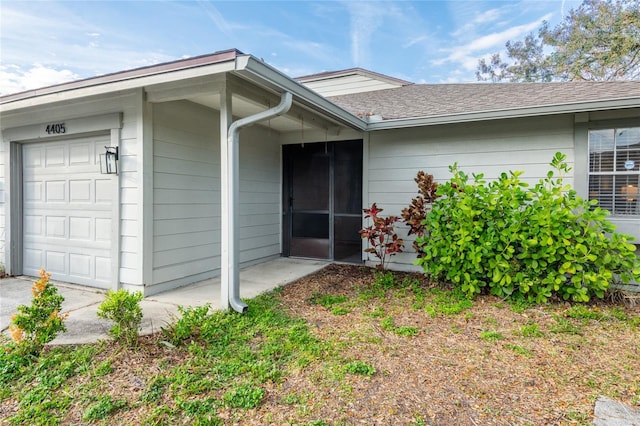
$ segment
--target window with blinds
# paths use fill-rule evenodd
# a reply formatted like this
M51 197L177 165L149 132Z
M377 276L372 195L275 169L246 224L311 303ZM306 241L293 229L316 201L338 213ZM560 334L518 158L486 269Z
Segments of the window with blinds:
M589 131L589 200L598 200L601 207L610 211L613 216L623 216L640 215L638 186L640 182L640 127L630 127L613 129L593 130Z

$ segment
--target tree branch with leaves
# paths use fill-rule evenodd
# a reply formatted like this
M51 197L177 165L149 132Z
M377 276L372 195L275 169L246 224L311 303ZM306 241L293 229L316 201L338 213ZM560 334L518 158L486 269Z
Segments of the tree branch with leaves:
M503 59L500 53L495 53L488 59L479 59L476 76L479 81L543 82L554 81L604 81L640 79L640 3L635 0L585 0L579 7L570 11L556 27L550 28L548 22L544 22L537 32L528 34L523 41L509 41L505 44L507 59Z

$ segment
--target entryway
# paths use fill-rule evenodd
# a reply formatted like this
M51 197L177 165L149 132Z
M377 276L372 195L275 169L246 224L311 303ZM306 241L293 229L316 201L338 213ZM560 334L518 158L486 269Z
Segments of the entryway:
M283 146L283 214L284 256L322 259L357 263L361 263L361 239L358 233L362 225L362 140L297 144Z

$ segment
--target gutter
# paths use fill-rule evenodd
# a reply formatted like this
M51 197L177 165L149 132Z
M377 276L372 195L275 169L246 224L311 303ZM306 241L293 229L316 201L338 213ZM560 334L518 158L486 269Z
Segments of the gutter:
M598 110L605 110L640 107L640 97L631 97L633 98L614 99L586 102L550 105L487 111L454 114L434 115L435 116L390 119L374 122L368 122L365 130L370 131L414 127L482 121L548 115L587 112Z
M297 95L296 102L307 107L312 110L320 111L335 120L339 120L345 126L362 131L366 130L367 126L366 122L312 90L282 73L276 69L250 55L240 55L236 57L236 72L242 77L255 83L260 86L265 86L277 92L287 91Z
M286 92L281 95L281 102L275 107L238 120L231 124L228 131L227 142L228 155L227 160L227 169L229 173L227 188L228 201L226 206L228 223L222 223L229 231L227 262L223 261L222 268L228 268L228 274L222 274L228 277L227 282L223 282L222 286L227 286L227 291L221 293L229 295L229 303L234 310L240 313L244 313L248 307L240 298L239 277L239 233L238 229L239 217L239 132L241 128L287 113L291 106L293 97L290 92Z

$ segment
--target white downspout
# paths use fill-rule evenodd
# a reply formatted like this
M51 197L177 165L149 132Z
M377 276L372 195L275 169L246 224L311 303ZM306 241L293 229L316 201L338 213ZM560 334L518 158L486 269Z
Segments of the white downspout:
M230 125L227 138L227 169L229 174L227 184L228 201L226 207L227 214L223 216L221 226L229 231L227 247L222 246L222 277L228 278L222 282L221 295L228 295L228 302L235 311L242 313L246 311L248 307L240 298L239 273L239 234L238 230L239 214L239 131L243 127L284 114L289 110L292 104L292 95L289 91L281 95L281 102L277 106L245 118L239 119ZM223 195L223 208L225 207ZM227 305L223 301L223 306Z

